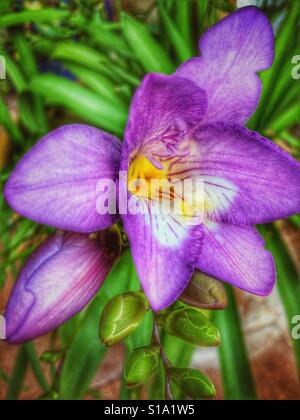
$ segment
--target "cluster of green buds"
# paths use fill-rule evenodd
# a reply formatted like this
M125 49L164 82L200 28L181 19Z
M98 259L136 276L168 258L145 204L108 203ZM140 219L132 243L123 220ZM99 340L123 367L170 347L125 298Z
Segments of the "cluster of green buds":
M127 359L124 374L125 381L128 388L133 389L139 389L153 379L160 370L161 365L165 370L166 392L166 398L172 398L172 388L183 398L190 399L214 399L216 395L214 384L202 373L196 369L186 368L178 368L173 366L164 350L161 332L178 338L196 346L205 347L219 346L221 342L220 334L217 328L212 322L209 310L215 310L224 309L227 304L226 292L222 284L216 279L196 270L190 283L178 301L168 309L154 314L153 335L152 341L146 346L134 349ZM142 322L147 312L151 310L144 293L140 292L127 292L116 296L107 303L103 311L100 321L100 338L103 344L109 347L120 343L127 339L138 327Z

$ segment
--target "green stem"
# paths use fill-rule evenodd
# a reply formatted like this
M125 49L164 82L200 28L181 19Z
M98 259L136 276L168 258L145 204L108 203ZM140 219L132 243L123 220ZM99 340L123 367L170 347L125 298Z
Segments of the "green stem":
M153 325L153 344L157 344L160 348L160 352L161 358L165 371L165 399L168 400L172 400L174 399L172 394L171 387L171 381L169 373L169 370L171 366L171 364L169 360L164 351L162 343L160 337L158 327L156 320L154 320Z

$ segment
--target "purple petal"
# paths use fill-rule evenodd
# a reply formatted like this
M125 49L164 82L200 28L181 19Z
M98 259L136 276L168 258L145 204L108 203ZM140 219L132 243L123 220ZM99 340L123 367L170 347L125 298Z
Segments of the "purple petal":
M238 126L221 124L217 124L201 128L195 133L195 137L198 142L198 149L195 153L199 160L189 163L192 172L196 173L204 179L205 187L205 205L208 218L214 221L220 221L230 223L251 225L265 223L289 216L300 212L300 163L272 142L256 133Z
M8 303L5 316L7 340L13 344L17 344L28 341L45 334L61 325L87 305L99 289L119 254L120 246L118 235L112 231L102 231L97 239L89 239L87 235L68 233L58 233L49 238L32 256L21 272Z
M206 32L200 42L201 57L192 59L180 67L176 74L191 80L206 91L208 99L208 112L204 121L224 121L244 124L255 110L258 104L261 92L261 82L256 73L269 68L272 64L274 56L274 37L272 28L266 16L255 7L245 7L231 14Z
M91 232L109 227L115 222L115 216L109 214L99 215L96 208L96 204L100 193L96 191L98 181L105 178L116 180L118 175L121 145L119 141L111 135L92 127L81 125L68 125L55 130L41 140L23 157L10 177L3 193L11 207L18 213L39 223L49 225L60 229L78 232Z
M276 276L274 262L271 254L264 249L264 242L260 235L251 227L243 227L225 224L217 224L211 222L207 224L205 231L205 236L201 254L198 260L197 268L206 273L231 284L241 289L257 295L265 296L271 293L276 281Z
M125 228L131 243L131 247L133 258L137 272L143 288L153 310L158 311L167 307L173 303L181 294L189 282L192 276L197 258L200 252L202 240L202 226L184 227L176 217L171 215L150 214L148 215L129 215L123 216Z
M167 76L155 74L149 74L144 79L140 87L135 94L131 107L126 133L123 155L126 160L130 153L138 147L145 141L153 139L175 137L188 132L190 128L194 126L201 121L205 112L207 104L207 100L204 91L200 89L192 82L182 78L174 76Z

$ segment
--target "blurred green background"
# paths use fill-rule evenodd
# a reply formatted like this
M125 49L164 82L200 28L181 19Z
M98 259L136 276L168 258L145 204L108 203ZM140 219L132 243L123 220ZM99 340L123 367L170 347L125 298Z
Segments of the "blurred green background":
M0 179L2 188L16 162L38 139L50 130L65 123L84 122L122 136L132 95L147 72L172 73L180 63L198 54L197 44L202 32L238 7L235 0L117 0L113 1L77 0L30 1L0 0L0 56L5 58L7 76L0 81ZM275 257L278 275L278 288L267 302L227 288L229 299L229 308L214 315L224 341L218 353L197 350L180 340L163 335L165 352L176 366L185 367L191 364L208 372L217 384L218 398L233 399L299 399L300 340L292 340L293 317L300 313L299 244L300 215L287 221L260 227L268 247ZM100 293L87 309L53 334L35 342L16 348L0 342L0 399L64 399L135 398L123 385L122 372L124 358L134 348L148 344L152 318L147 316L140 329L122 345L108 353L99 342L97 331L101 309L108 299L125 290L137 290L137 279L128 249L124 254ZM271 18L276 35L276 57L273 67L262 74L263 92L259 108L249 123L249 127L259 131L290 152L295 158L300 158L300 67L300 12L300 0L257 0L256 4ZM20 267L33 250L48 234L49 230L19 216L9 209L1 194L0 201L0 312L3 312L8 295ZM159 374L155 381L140 394L141 398L164 398Z

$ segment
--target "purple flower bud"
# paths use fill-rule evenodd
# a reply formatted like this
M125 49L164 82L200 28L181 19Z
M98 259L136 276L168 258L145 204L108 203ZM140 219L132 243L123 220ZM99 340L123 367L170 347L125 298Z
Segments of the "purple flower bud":
M61 325L87 305L99 289L119 254L120 248L119 234L112 230L105 230L94 238L80 234L58 232L45 241L31 257L21 272L8 303L5 316L6 320L6 333L8 342L15 344L23 343L45 334Z

